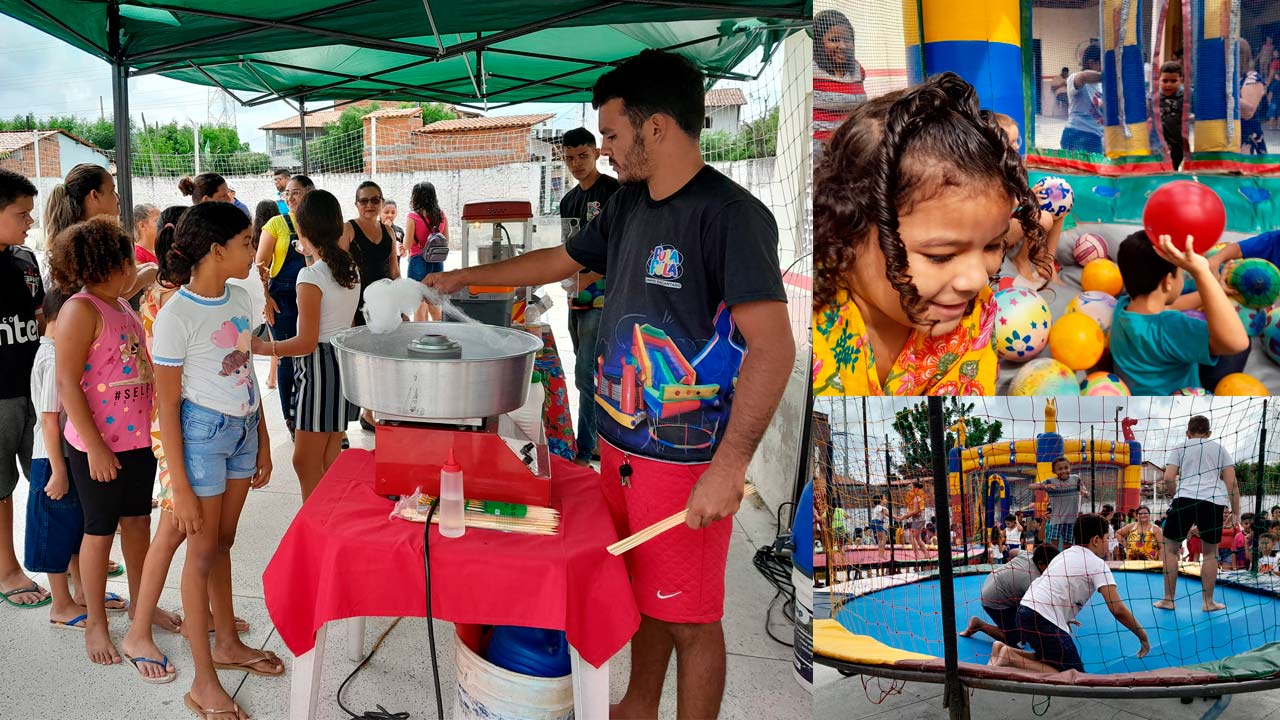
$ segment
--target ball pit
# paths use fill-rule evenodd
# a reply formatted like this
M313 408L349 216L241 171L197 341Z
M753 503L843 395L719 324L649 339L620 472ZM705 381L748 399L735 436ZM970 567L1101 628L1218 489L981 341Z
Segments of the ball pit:
M1126 383L1118 376L1112 373L1100 371L1088 374L1080 384L1081 396L1129 396L1131 393Z
M1081 313L1093 319L1100 326L1104 333L1109 333L1111 328L1117 301L1115 297L1099 291L1087 291L1081 293L1070 301L1064 313Z
M1085 233L1078 238L1073 247L1073 257L1078 265L1083 266L1095 259L1108 259L1108 253L1106 241L1096 233Z
M1050 176L1041 179L1033 185L1031 189L1039 202L1040 209L1057 217L1061 217L1070 211L1073 205L1074 193L1070 185L1063 177Z
M1053 324L1049 336L1050 352L1054 358L1072 370L1086 370L1092 367L1099 361L1106 346L1106 336L1097 322L1084 313L1066 313Z
M1099 259L1089 262L1082 270L1081 283L1084 290L1101 292L1114 297L1118 296L1123 290L1123 282L1118 265L1110 260L1106 259Z
M1227 277L1227 284L1239 294L1239 303L1250 308L1270 308L1280 297L1280 269L1270 262L1260 258L1251 258L1234 262Z

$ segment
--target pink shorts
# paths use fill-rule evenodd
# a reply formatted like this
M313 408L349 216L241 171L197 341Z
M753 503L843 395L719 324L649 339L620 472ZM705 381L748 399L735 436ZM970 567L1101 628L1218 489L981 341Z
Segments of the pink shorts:
M717 622L723 615L726 564L733 523L731 516L701 530L694 530L683 524L664 533L625 554L633 591L639 611L645 615L666 622L691 624ZM708 467L706 463L689 465L675 464L625 454L607 442L600 443L602 488L619 537L625 537L684 509L694 485ZM630 487L621 486L619 470L625 459L631 466Z

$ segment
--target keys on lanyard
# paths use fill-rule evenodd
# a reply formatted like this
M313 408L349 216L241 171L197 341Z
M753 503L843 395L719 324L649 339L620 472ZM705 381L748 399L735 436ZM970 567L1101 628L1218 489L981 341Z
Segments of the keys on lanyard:
M631 481L630 479L633 473L633 469L629 462L629 458L625 456L624 457L623 463L619 466L618 473L621 486L626 487L631 487Z

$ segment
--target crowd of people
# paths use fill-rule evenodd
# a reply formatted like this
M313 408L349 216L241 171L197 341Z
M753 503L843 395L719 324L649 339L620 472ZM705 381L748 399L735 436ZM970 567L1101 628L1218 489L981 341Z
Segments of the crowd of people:
M572 300L571 332L579 358L580 465L600 460L604 495L620 538L684 507L688 522L627 555L642 622L632 642L631 678L619 715L656 716L670 655L677 655L680 713L715 717L724 690L724 579L733 516L743 498L745 470L776 408L795 360L773 218L766 205L703 161L699 141L705 115L705 78L693 63L675 54L647 50L602 76L593 91L605 150L622 183L599 173L596 137L581 127L564 135L564 159L578 184L561 202L561 214L579 228L563 247L532 251L507 261L443 273L449 225L430 182L414 186L403 228L378 183L363 181L349 200L355 218L344 222L343 201L305 176L276 171L277 196L249 208L236 200L224 177L209 172L179 182L191 206L136 207L134 228L122 227L113 176L97 164L76 165L45 202L45 267L25 244L38 190L25 176L0 170L0 364L0 553L0 598L11 607L49 609L50 626L82 632L88 657L96 665L130 663L144 683L172 683L179 671L155 641L155 628L194 639L186 707L200 718L248 718L218 681L218 668L274 677L286 671L280 657L240 642L249 625L233 612L231 553L248 493L272 480L272 448L254 364L255 356L272 358L267 387L277 389L304 503L345 444L348 424L372 419L345 399L331 337L363 322L362 293L374 281L397 278L405 256L408 276L448 295L470 284L533 287L563 280ZM722 392L690 421L689 432L706 432L705 443L655 442L645 427L625 426L595 412L594 359L628 352L631 333L602 333L600 326L620 327L623 320L653 324L681 344L738 348L703 377ZM158 606L175 551L185 542L181 615ZM21 474L30 480L23 564L16 558L12 498ZM111 637L105 613L127 611L134 620L119 644ZM106 592L107 575L127 572L129 598ZM697 558L698 572L670 573L672 557ZM126 568L115 568L108 558L118 531ZM40 587L26 572L47 574L49 588ZM152 535L151 514L157 505L162 518ZM426 304L415 318L439 316Z

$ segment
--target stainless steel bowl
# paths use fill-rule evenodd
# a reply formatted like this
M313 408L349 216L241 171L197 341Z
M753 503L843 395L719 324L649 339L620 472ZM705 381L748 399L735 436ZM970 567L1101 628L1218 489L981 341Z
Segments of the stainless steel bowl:
M535 354L544 347L541 338L520 330L483 325L429 322L425 323L403 323L392 333L374 334L365 326L339 332L331 341L338 358L345 397L354 404L384 415L431 420L482 418L510 412L522 406L527 397ZM445 336L462 347L460 359L437 359L413 352L409 347L426 335Z

